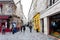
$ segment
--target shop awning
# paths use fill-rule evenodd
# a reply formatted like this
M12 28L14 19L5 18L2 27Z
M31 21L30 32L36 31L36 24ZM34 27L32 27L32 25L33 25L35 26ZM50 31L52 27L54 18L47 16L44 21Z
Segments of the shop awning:
M7 19L11 16L6 15L2 16L4 15L0 15L0 19Z

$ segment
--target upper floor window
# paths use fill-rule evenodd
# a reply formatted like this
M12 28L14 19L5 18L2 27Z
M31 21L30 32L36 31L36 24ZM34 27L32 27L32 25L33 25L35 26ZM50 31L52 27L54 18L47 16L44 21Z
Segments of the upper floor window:
M59 0L48 0L47 3L47 5L48 3L47 8L51 6Z
M7 12L10 13L14 12L13 11L11 5L9 5L8 8L9 8Z
M50 0L50 6L51 6L53 2L51 1L53 0Z
M59 0L50 0L50 6L57 2Z

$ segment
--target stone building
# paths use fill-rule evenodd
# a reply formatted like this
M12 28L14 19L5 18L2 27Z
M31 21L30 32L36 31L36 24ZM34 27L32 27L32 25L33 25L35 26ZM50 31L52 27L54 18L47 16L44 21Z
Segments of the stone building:
M33 19L36 14L39 13L40 13L40 20L39 18L40 22L40 32L41 32L47 35L51 35L56 37L59 38L60 37L59 33L60 35L60 26L59 28L60 24L60 0L35 0L37 1L34 0L32 3L31 7L29 11L29 21L32 21L33 24L35 22L33 20L35 19Z
M9 32L12 27L18 27L22 26L19 24L23 23L21 21L23 17L22 6L20 1L17 1L16 4L14 0L0 0L0 31L1 33L2 25L5 25L7 33L8 32ZM13 25L14 25L15 26L13 26Z
M42 27L42 32L47 35L51 35L56 37L59 38L60 38L60 34L59 36L60 32L60 26L59 28L60 24L59 21L60 23L60 15L59 17L60 13L60 1L58 0L47 0L49 1L46 0L46 4L47 3L45 7L47 7L42 11L41 12L41 16L40 16Z
M14 0L0 0L0 32L1 30L3 25L5 25L7 31L7 27L9 29L13 18L13 14L15 14L16 7L13 1Z

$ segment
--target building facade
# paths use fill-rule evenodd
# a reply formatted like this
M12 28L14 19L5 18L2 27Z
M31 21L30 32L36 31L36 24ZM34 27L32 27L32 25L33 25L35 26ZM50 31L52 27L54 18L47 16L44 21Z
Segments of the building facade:
M22 26L22 21L23 15L21 2L19 1L16 2L16 4L14 0L0 0L0 33L2 29L3 24L6 28L6 32L7 32L11 31L12 27L16 27L20 28L21 24Z
M42 26L42 30L44 30L43 33L49 35L55 36L55 37L59 38L60 37L59 33L60 35L60 30L59 32L60 28L59 25L60 27L59 23L60 25L59 20L60 22L59 18L60 20L59 14L60 16L59 10L60 12L59 7L60 9L60 2L59 4L60 1L58 0L49 0L48 2L47 0L47 5L45 10L41 11L41 18L40 16L41 20L42 24L41 22ZM43 25L44 23L44 27Z
M16 7L13 1L14 0L0 0L0 33L2 29L3 24L6 28L7 33L9 28L10 29L12 27L10 26L13 18L12 19L13 15L14 13L15 15L15 11Z
M16 0L18 1L14 0L14 2L17 8L16 9L16 14L19 18L20 16L20 20L18 17L18 25L21 26L26 24L27 22L27 20L23 12L23 6L21 2L21 0Z
M37 13L40 13L40 32L41 32L47 35L51 35L56 37L59 38L60 36L60 26L59 28L60 24L59 26L60 22L59 24L60 19L59 14L60 16L60 0L37 0L34 4L34 0L33 2L29 12L29 21L33 20L33 18ZM35 6L34 7L34 5L35 5ZM34 8L35 8L35 9L34 10ZM33 22L34 22L35 21L33 21Z
M28 18L29 22L32 22L33 28L36 30L40 31L40 14L37 10L37 4L38 0L32 0L32 2L29 12L28 16L29 14ZM38 23L38 24L37 25L37 23Z

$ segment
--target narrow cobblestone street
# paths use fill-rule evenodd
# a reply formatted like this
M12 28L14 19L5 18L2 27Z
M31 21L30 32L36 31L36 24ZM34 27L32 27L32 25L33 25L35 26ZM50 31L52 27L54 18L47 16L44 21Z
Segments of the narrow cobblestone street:
M18 32L14 34L8 33L6 34L8 35L0 35L0 40L57 40L57 39L49 37L48 36L41 33L36 33L33 29L32 33L30 33L28 28L25 29L28 29L24 32Z

